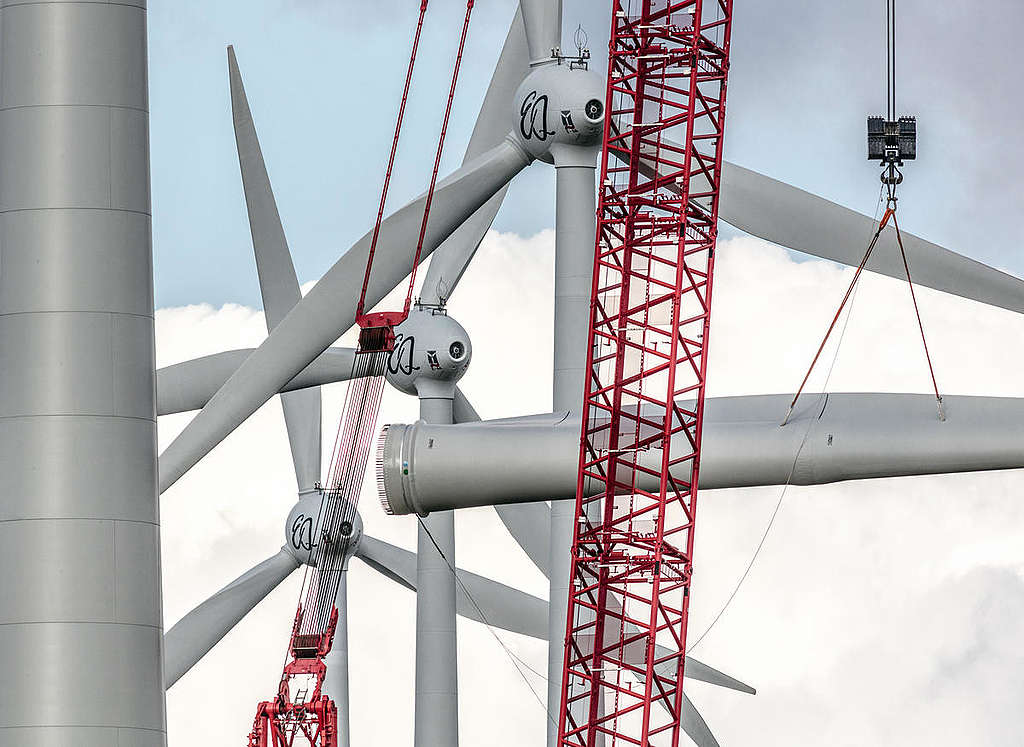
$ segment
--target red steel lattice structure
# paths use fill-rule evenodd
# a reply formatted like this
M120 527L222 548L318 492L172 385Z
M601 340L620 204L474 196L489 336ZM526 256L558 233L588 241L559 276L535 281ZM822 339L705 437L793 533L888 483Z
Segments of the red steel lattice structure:
M609 112L606 124L586 382L559 735L559 746L678 745L685 702L682 692L703 412L732 9L732 0L614 0L607 96Z

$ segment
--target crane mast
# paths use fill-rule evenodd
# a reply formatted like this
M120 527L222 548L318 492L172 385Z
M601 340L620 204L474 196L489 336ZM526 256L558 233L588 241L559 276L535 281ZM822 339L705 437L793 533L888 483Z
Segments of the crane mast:
M614 0L606 100L609 108L604 138L589 338L588 370L583 411L559 732L559 746L679 744L684 701L682 689L691 577L723 140L732 0ZM639 486L641 476L660 478L658 489L648 491Z

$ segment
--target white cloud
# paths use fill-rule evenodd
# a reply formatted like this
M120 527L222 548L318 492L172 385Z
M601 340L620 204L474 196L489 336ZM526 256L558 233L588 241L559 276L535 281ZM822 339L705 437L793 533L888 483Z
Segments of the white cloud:
M789 490L774 531L735 602L698 650L698 657L759 687L759 695L750 698L695 683L689 689L722 744L1008 744L1019 734L1024 642L1016 632L1024 607L1024 505L1020 504L1021 472L858 482ZM295 487L279 404L274 399L163 496L165 615L168 623L280 546ZM786 252L752 238L723 242L718 256L710 381L713 395L794 390L853 272L821 261L795 263ZM550 408L552 232L526 239L492 231L452 301L451 311L472 334L475 361L462 387L486 418L535 412ZM241 744L258 702L274 693L298 591L298 574L277 590L168 694L171 743ZM367 746L412 742L414 596L358 562L349 573L353 742ZM1024 330L1019 316L922 289L919 298L939 381L945 392L1024 396L1016 340ZM850 391L928 391L929 383L905 284L866 274L838 358L829 388ZM465 622L460 627L461 728L463 744L542 744L545 715L510 662L482 625ZM702 632L740 576L779 496L778 487L703 493L691 631ZM158 311L158 357L162 365L223 349L255 345L265 334L261 312L236 306L195 306ZM458 515L459 564L543 595L546 585L487 509ZM382 515L368 480L361 505L367 533L406 547L415 547L415 521ZM409 422L416 418L416 401L388 390L381 422ZM502 638L533 667L544 670L543 645L503 633ZM344 387L324 389L325 435L336 426ZM185 414L160 420L162 446L190 419ZM544 683L531 676L532 686L543 695Z

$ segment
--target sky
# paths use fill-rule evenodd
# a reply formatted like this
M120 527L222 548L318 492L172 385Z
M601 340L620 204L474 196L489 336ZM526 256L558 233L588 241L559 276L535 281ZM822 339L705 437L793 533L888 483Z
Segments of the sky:
M158 306L201 302L259 304L231 126L225 47L234 44L301 281L315 280L373 224L418 5L410 0L357 3L350 0L180 0L174 3L153 3L150 13L152 153L156 295ZM1022 70L1017 34L1024 23L1024 6L1014 0L997 0L977 14L969 3L900 2L899 109L919 116L919 160L908 168L901 206L903 228L986 263L1024 275L1017 207L1024 196L1024 145L1018 135L1022 109L1017 92ZM884 3L782 1L736 3L726 158L869 214L873 212L878 191L876 167L865 160L866 115L884 112ZM427 24L392 191L395 207L421 191L427 183L463 2L434 2ZM477 2L446 151L445 172L459 164L515 7L514 0ZM495 228L528 236L553 225L553 170L538 163L517 178ZM600 70L609 28L608 0L565 0L563 30L568 48L577 25L583 24Z
M1024 640L1017 633L1024 608L1024 474L997 473L853 482L816 488L765 488L708 492L702 497L691 630L704 631L734 590L782 495L778 517L736 598L696 651L697 657L759 688L753 698L694 683L687 689L723 745L1005 744L1018 742L1024 686ZM224 45L234 43L300 278L307 288L372 222L413 21L414 2L254 1L156 4L150 10L152 138L158 365L258 343L265 333L231 131ZM904 1L902 101L921 119L921 160L909 168L901 205L905 229L1021 275L1015 207L1022 191L1013 34L1024 9L1005 1L980 20L968 17L969 8ZM815 2L737 3L726 157L870 214L877 194L876 170L863 159L864 116L884 107L882 6L866 14L864 4ZM521 175L450 307L474 340L474 361L462 387L486 419L550 410L553 219L552 170L537 164ZM280 407L275 398L162 497L166 626L279 547L296 488ZM718 256L709 388L712 396L794 390L852 272L731 232ZM298 590L298 576L289 579L167 694L170 744L241 744L258 702L274 694ZM357 561L349 572L353 743L366 747L412 743L414 596ZM929 383L906 288L894 280L866 275L853 306L828 382L821 369L809 385L813 391L927 391ZM940 385L945 393L1024 396L1017 345L1024 323L1018 316L924 289L918 294ZM486 627L462 620L459 630L462 744L539 745L544 737L543 681L522 679ZM458 515L458 564L544 597L547 585L487 508ZM447 168L457 165L514 8L512 0L479 3L451 131ZM438 122L458 10L445 1L429 25L409 125ZM394 188L394 205L423 189L436 131L410 125ZM369 535L415 548L415 520L382 515L370 478L361 510ZM598 58L607 32L606 2L566 0L566 37L582 21ZM387 391L380 423L415 420L416 400ZM502 642L538 670L545 668L542 643L499 632ZM335 425L345 386L325 388L324 428ZM160 419L162 448L190 420L187 414Z

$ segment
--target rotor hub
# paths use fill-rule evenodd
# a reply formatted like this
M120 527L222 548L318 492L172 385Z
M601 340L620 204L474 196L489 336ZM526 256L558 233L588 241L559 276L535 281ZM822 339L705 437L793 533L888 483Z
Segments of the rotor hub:
M301 563L316 568L318 557L323 557L323 553L344 553L344 566L356 551L363 532L363 522L357 511L349 518L340 506L332 510L331 501L341 500L316 492L302 497L290 511L285 526L285 549ZM324 528L329 521L331 528Z
M467 331L441 308L416 306L402 324L395 328L395 346L388 360L386 378L391 384L404 393L421 397L453 397L455 386L465 373L472 357L472 348Z
M555 162L554 152L560 147L594 148L600 145L603 135L605 116L605 82L602 77L588 70L560 64L540 67L532 71L519 87L515 95L515 132L520 145L534 157L548 163Z

